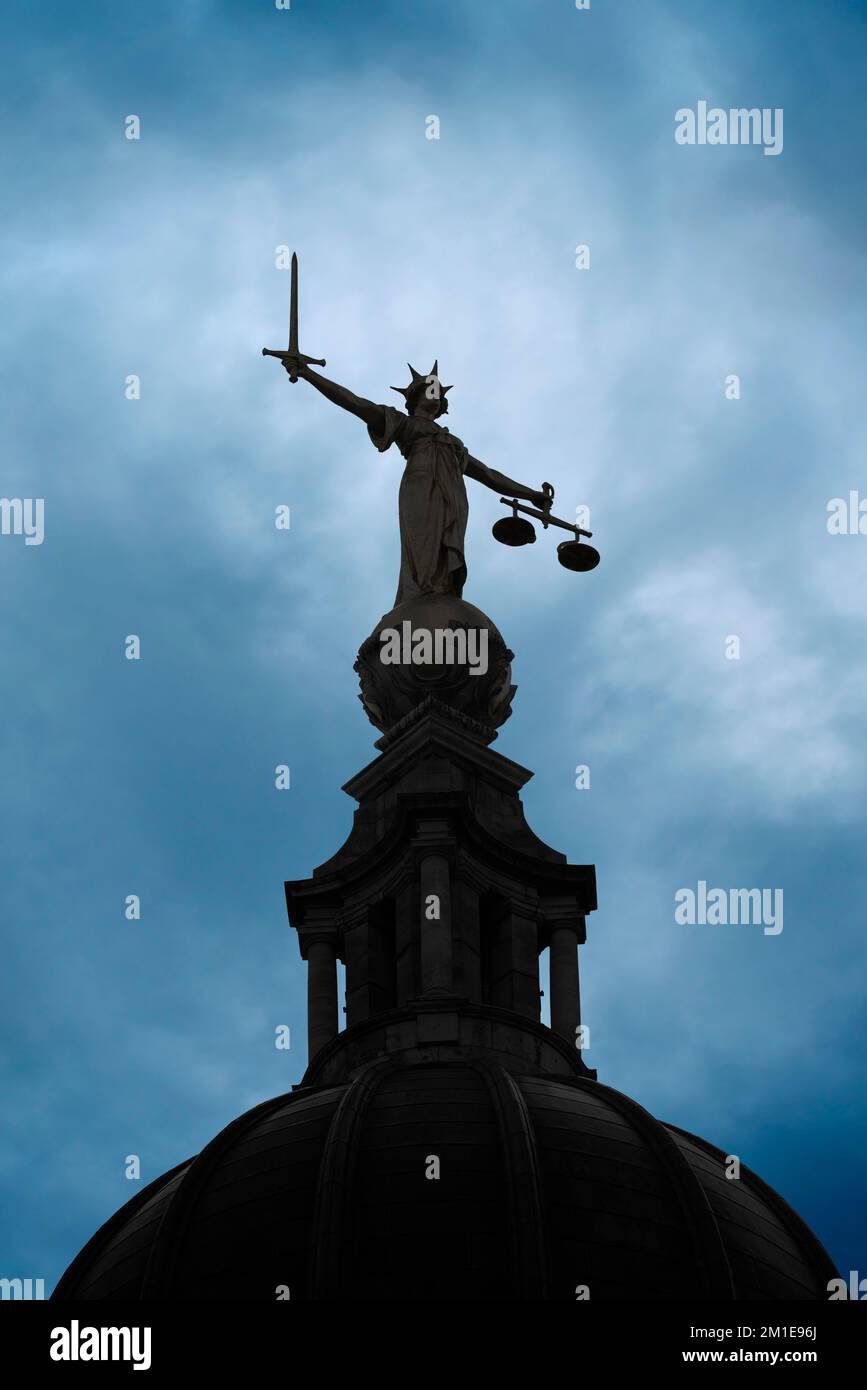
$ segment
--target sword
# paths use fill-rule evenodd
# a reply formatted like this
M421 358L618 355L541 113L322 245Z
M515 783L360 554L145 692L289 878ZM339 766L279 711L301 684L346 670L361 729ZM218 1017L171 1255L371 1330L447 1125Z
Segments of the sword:
M283 363L292 362L296 367L288 367L290 380L293 384L298 381L297 365L326 365L326 360L313 358L300 353L298 342L298 266L297 255L293 252L291 264L291 285L289 342L287 350L278 350L262 349L262 355L269 355L279 358Z

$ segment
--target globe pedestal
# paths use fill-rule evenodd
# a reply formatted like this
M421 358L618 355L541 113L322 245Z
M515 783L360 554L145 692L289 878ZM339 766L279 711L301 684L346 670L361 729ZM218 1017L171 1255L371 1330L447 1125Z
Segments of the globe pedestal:
M511 683L512 654L494 623L477 607L453 595L430 594L408 600L384 615L360 648L354 668L360 676L360 699L370 721L386 734L431 699L473 722L484 742L492 742L498 729L509 717L516 687Z

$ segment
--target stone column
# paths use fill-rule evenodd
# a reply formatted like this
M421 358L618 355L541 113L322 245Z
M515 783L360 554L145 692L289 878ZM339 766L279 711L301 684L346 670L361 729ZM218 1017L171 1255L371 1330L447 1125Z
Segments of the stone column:
M577 948L578 936L576 926L559 923L552 926L550 932L549 957L551 1029L574 1046L579 1019L579 989Z
M419 940L418 883L414 878L402 883L395 896L396 909L395 920L395 959L396 1001L397 1007L403 1007L418 994L419 988L416 973L417 944Z
M329 941L320 938L310 942L307 948L308 988L308 1062L338 1033L336 958L334 945Z
M346 973L346 1025L351 1027L396 1006L396 989L394 927L394 903L390 898L376 901L360 909L344 910L342 919Z
M465 996L475 1003L482 1002L480 914L479 892L474 885L462 878L457 878L452 885L452 900L455 924L452 936L453 966L453 989L458 995Z
M420 863L421 959L421 994L433 992L451 992L453 987L450 873L449 861L445 856L433 854L424 856ZM428 900L432 897L436 897L438 917L428 918Z
M491 955L491 1003L512 1010L536 1021L540 1019L539 970L539 930L536 908L523 904L515 905L506 902L499 907L489 928L492 932L493 944Z

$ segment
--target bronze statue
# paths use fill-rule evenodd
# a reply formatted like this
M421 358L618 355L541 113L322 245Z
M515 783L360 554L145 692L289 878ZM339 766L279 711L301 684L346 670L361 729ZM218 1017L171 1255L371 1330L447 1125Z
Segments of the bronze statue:
M436 361L427 377L410 368L412 379L407 388L392 388L404 396L407 412L366 400L300 363L295 369L298 376L309 381L329 400L365 421L372 443L382 452L395 443L406 462L399 492L399 517L401 544L400 573L395 605L422 593L462 595L467 573L464 545L468 508L464 477L470 477L498 492L506 491L542 506L546 495L510 479L471 456L462 441L437 421L448 410L447 390L438 379ZM292 363L283 363L291 375Z
M406 412L362 398L310 368L327 364L300 351L298 336L298 263L294 253L291 264L290 332L287 350L262 349L263 354L279 358L292 381L307 380L327 399L364 421L373 445L383 452L395 443L406 462L399 494L401 565L395 604L361 645L355 665L361 684L360 698L370 720L387 735L434 702L469 719L488 741L496 736L495 729L509 717L515 687L511 682L511 653L491 618L462 597L467 575L465 541L468 507L464 478L468 476L497 491L510 493L499 500L512 508L512 516L501 517L492 528L495 539L508 546L522 546L535 541L535 531L527 516L570 532L573 538L557 547L559 562L568 569L586 572L599 563L598 551L579 542L591 533L551 515L554 488L546 482L537 490L512 480L470 455L463 442L437 421L448 410L447 393L451 387L440 384L437 361L426 376L411 367L410 385L395 389L404 399ZM473 634L490 654L483 673L480 665L471 671L457 655L445 662L418 658L396 664L382 659L384 641L390 644L396 631L414 633L423 644L426 635Z
M448 411L447 393L452 387L440 384L437 361L426 376L410 366L411 380L406 388L392 388L404 397L406 412L367 400L311 369L311 364L325 365L325 361L301 354L298 344L297 256L292 257L289 350L263 350L263 355L278 356L293 383L304 378L329 400L365 422L372 442L382 452L395 443L406 462L399 492L401 563L395 606L423 594L452 594L461 598L467 574L464 546L468 509L464 477L469 477L500 493L507 492L516 517L518 497L535 504L539 511L519 508L549 524L559 525L579 535L590 534L550 516L554 490L548 483L535 490L487 466L470 454L461 440L436 421ZM495 532L506 544L523 544L536 538L529 523L519 522L526 530L509 539ZM513 520L505 517L497 526L509 528ZM589 556L592 548L581 548Z

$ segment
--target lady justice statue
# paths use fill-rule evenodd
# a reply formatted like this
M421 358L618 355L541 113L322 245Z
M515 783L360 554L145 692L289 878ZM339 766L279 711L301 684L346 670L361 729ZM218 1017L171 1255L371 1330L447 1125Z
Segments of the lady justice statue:
M505 492L544 507L546 494L518 483L471 456L461 440L436 421L448 411L447 393L452 387L440 385L436 360L429 374L419 374L410 364L411 380L407 388L391 387L405 398L406 412L361 398L302 364L295 375L308 381L330 401L360 418L367 426L371 442L382 452L395 443L405 461L398 506L401 546L400 572L395 605L423 594L454 594L460 599L466 579L465 539L468 511L465 477L470 477L497 492ZM290 362L283 363L292 376Z
M394 443L406 462L399 490L400 570L394 609L385 615L361 648L356 666L361 678L361 699L372 722L386 731L430 698L453 707L495 737L494 728L508 717L514 688L510 683L511 654L490 619L462 597L467 574L465 540L468 511L465 478L470 477L497 492L507 493L516 515L498 522L494 533L508 544L522 544L535 538L530 524L516 518L518 509L577 533L577 529L550 517L553 488L545 483L538 491L508 477L471 456L462 441L437 421L448 411L447 387L440 384L437 361L426 376L410 366L411 380L406 387L391 387L404 398L405 411L367 400L311 369L311 364L325 365L324 359L308 358L298 347L297 257L293 254L289 350L262 349L264 355L278 356L293 383L303 378L328 400L362 420L375 447L384 452ZM409 633L441 631L482 633L488 660L485 671L469 670L466 662L407 661L403 669L380 660L385 632L400 631L409 623ZM520 497L541 510L519 507ZM525 532L500 531L496 528L525 528ZM506 540L507 534L523 537Z

